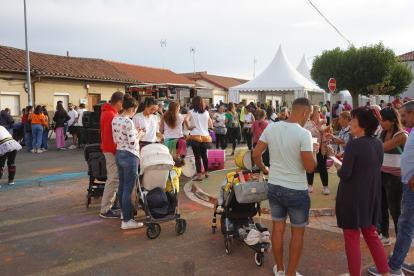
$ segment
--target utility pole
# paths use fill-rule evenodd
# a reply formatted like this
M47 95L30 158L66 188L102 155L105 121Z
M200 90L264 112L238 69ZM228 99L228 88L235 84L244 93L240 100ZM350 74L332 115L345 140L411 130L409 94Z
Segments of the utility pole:
M26 61L27 81L27 85L28 101L28 105L31 106L32 104L31 84L30 71L29 49L28 44L28 35L27 24L26 5L26 0L24 0L24 12L25 30L25 34L26 52Z
M195 54L196 48L194 47L190 47L190 53L193 53L193 58L194 72L194 76L195 74Z
M253 78L255 78L255 65L257 61L255 57L254 58L254 71Z
M162 38L160 42L162 48L163 58L163 70L164 68L164 47L166 47L167 46L166 41L166 40L165 38L163 42Z

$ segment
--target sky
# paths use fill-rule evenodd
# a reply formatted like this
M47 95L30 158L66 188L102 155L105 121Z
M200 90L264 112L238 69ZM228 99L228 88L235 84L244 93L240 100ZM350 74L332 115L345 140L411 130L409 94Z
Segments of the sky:
M195 71L206 71L210 74L248 79L252 79L254 71L254 58L256 58L256 76L267 67L275 55L280 44L292 65L296 68L305 53L311 67L314 56L337 47L347 48L349 44L319 15L310 6L308 0L211 0L205 1L189 0L27 0L27 13L30 51L50 54L65 55L68 50L70 56L96 58L159 68L163 66L161 39L166 39L167 45L164 50L165 58L165 68L177 73L194 72L193 57L189 47L195 47ZM414 8L414 0L311 0L323 15L356 47L377 43L381 41L398 55L414 51L414 25L410 16ZM0 0L0 45L25 49L23 0Z

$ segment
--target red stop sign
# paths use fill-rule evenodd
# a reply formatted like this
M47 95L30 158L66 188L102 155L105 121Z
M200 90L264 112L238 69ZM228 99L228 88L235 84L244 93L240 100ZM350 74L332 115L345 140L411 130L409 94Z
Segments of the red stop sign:
M328 86L330 90L331 91L333 92L336 88L336 80L334 78L330 78L330 80L328 82Z

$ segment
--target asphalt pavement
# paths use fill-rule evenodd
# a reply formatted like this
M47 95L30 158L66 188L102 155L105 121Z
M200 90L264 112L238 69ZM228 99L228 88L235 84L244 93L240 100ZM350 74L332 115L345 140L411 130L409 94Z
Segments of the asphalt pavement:
M0 271L0 275L170 275L271 275L274 264L273 253L266 254L263 266L259 267L254 263L254 252L241 242L234 241L231 256L225 253L223 237L220 232L212 233L211 222L213 213L211 209L191 200L186 196L182 186L179 194L180 212L187 221L187 231L181 236L175 234L175 221L161 223L162 230L160 236L154 240L147 239L145 227L133 230L121 230L121 220L99 218L100 199L93 199L89 209L85 207L86 191L88 185L87 164L84 158L82 148L63 152L56 151L56 146L52 139L49 151L39 154L28 153L23 149L17 155L17 172L14 186L7 186L7 173L0 183ZM305 245L298 271L304 275L339 275L348 271L342 233L307 227L305 235ZM365 243L361 238L362 261L363 275L367 275L366 268L375 264ZM288 243L290 238L290 231L288 226L285 236L285 264L287 264ZM143 212L139 212L135 220L144 221ZM414 262L413 250L406 260ZM264 224L271 229L271 221L263 220ZM386 252L390 254L392 247L387 247ZM182 178L181 181L184 185L188 179ZM225 167L231 166L228 162Z

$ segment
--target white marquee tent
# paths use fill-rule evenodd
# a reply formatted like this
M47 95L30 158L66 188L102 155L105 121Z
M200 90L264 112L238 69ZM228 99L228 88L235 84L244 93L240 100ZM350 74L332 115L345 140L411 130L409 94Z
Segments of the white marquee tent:
M271 101L277 98L281 104L281 101L292 101L297 98L303 96L308 97L308 93L318 93L323 96L324 90L320 88L297 71L291 64L286 57L284 53L281 44L277 53L272 61L266 69L262 73L252 80L246 83L233 87L229 88L229 100L233 102L238 102L245 99L249 102L251 101L247 99L256 99L260 102Z

